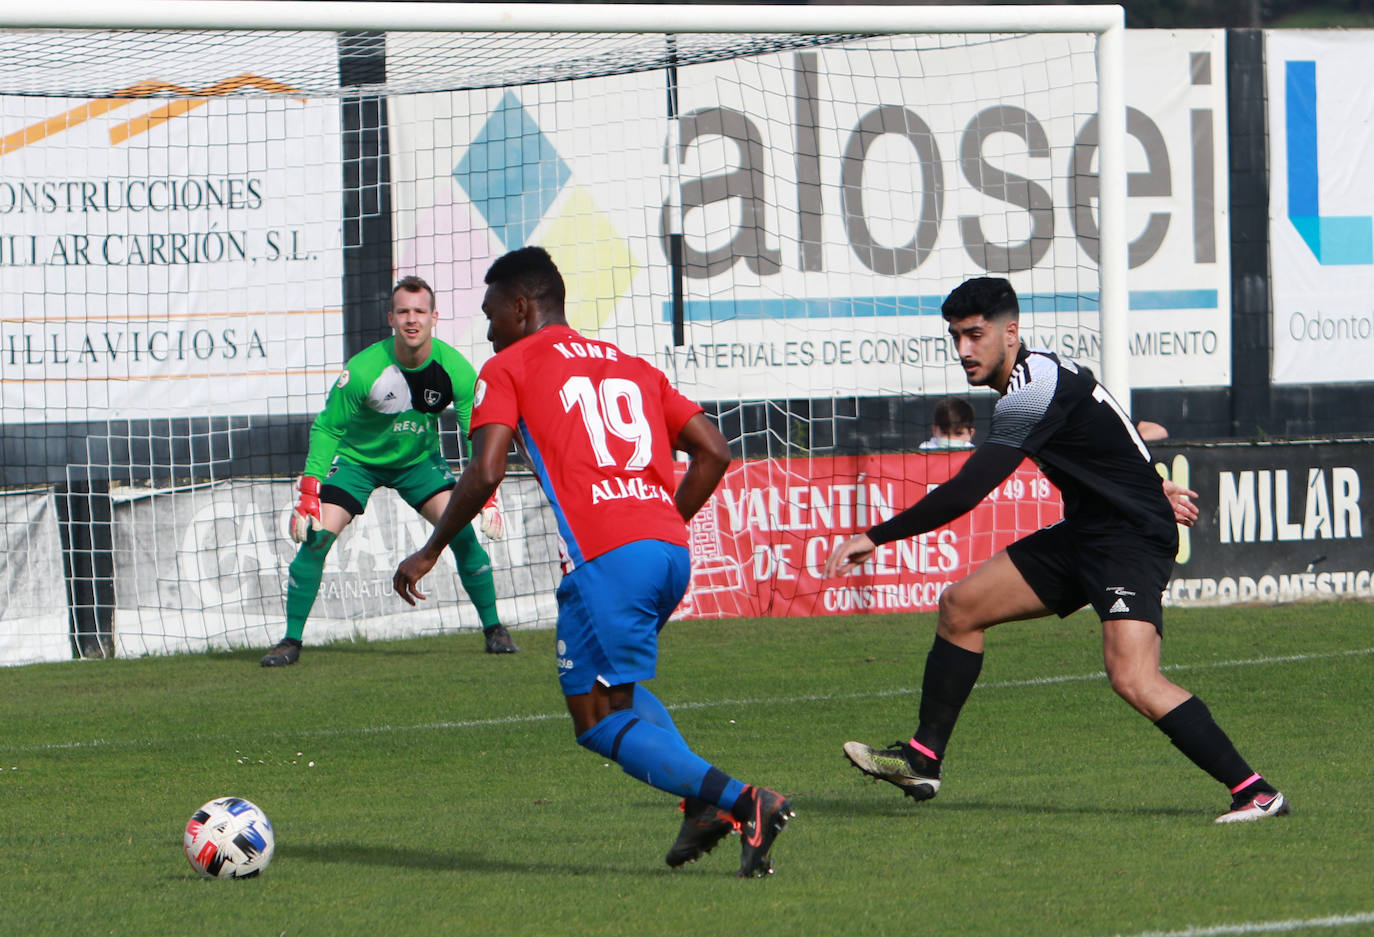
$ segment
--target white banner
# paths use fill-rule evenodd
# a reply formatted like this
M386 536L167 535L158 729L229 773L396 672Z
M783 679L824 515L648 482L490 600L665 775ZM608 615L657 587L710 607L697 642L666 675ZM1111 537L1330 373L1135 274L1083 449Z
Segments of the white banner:
M1130 379L1132 388L1192 387L1230 384L1231 376L1231 327L1225 30L1127 30L1126 63L1128 194Z
M86 100L0 96L0 298L7 312L0 326L0 423L264 413L272 399L274 413L315 410L342 358L342 184L338 101L305 101L272 77L277 48L265 35L248 49L161 56L157 73L110 76L128 90L128 96ZM311 52L327 64L337 59L336 37L320 33ZM264 94L226 98L240 88ZM289 46L292 56L304 54L298 39Z
M169 653L213 647L271 647L284 635L287 570L298 549L288 531L288 513L296 495L291 482L242 480L213 486L130 497L115 505L115 644L117 656ZM461 586L449 551L422 585L429 599L410 607L391 590L395 566L427 540L431 527L390 489L379 489L330 550L318 595L303 633L307 646L353 637L390 638L479 628L476 610ZM507 535L500 541L481 541L492 559L501 621L513 628L553 624L557 568L556 527L532 477L509 478L501 487Z
M1085 37L1035 36L976 40L975 46L934 49L931 38L886 40L679 69L679 121L670 129L662 73L398 99L390 103L397 266L430 278L441 294L446 334L480 364L490 353L479 308L485 267L507 249L535 243L548 247L566 274L572 324L656 360L688 394L709 399L964 392L967 381L952 360L938 306L946 293L969 275L1008 273L1022 296L1026 340L1095 366L1101 358L1097 308L1095 90L1091 43ZM1133 386L1205 386L1229 383L1229 256L1227 251L1224 33L1217 31L1128 33L1130 323ZM687 257L685 345L673 348L665 203L682 199ZM409 55L403 36L387 52L394 62ZM677 166L664 141L678 141Z
M1374 76L1369 63L1374 31L1277 31L1265 31L1269 112L1270 220L1269 227L1273 306L1273 383L1288 384L1369 381L1374 347L1374 176L1369 171L1369 155L1374 149Z
M54 497L50 490L39 493L21 492L0 494L0 665L72 659L72 653L68 598Z

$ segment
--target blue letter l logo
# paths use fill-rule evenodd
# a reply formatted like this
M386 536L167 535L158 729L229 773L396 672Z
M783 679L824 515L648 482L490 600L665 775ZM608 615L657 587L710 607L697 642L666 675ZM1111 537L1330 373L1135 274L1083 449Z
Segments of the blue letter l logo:
M1288 217L1321 265L1366 265L1374 263L1374 219L1368 216L1343 216L1323 217L1319 210L1316 76L1315 61L1287 61L1286 66L1286 121L1288 176Z

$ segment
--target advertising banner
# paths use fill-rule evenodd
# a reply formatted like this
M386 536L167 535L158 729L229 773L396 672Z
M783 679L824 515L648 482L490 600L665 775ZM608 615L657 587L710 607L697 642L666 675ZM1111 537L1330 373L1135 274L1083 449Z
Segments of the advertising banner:
M692 619L839 615L886 612L935 612L942 592L1013 541L1062 518L1061 495L1028 460L970 513L935 531L879 547L870 561L844 578L822 579L823 564L836 543L898 513L952 476L968 457L966 451L734 462L717 491L689 525L693 578L676 617ZM1367 493L1374 482L1374 442L1164 447L1153 451L1160 472L1199 492L1200 518L1192 528L1180 528L1180 548L1164 601L1179 606L1374 598L1374 550L1369 535L1374 516ZM287 571L296 550L287 533L285 507L294 501L290 482L240 481L197 490L125 497L115 507L116 651L122 656L224 647L268 647L282 636ZM430 599L412 609L391 592L391 577L397 563L427 539L430 527L388 490L379 490L332 550L305 634L307 644L352 637L386 638L476 629L480 624L447 556L422 584ZM556 620L555 592L559 579L556 523L533 477L518 474L501 485L507 536L484 544L492 558L502 620L518 628L552 626ZM6 637L0 644L8 662L70 657L66 614L52 609L49 584L61 577L53 512L35 497L28 565L10 562ZM2 498L12 542L20 535L19 502Z
M879 547L870 561L844 578L823 579L823 566L834 545L898 513L953 475L968 457L966 451L801 460L734 462L716 493L690 523L693 576L690 590L678 614L687 618L830 615L881 612L935 612L942 591L1013 541L1063 517L1059 492L1027 461L971 512L939 530Z
M1029 36L931 48L932 37L881 39L678 69L678 119L668 120L661 72L450 94L414 95L391 101L395 250L401 270L427 276L440 291L445 336L481 363L489 354L480 307L484 269L503 251L530 243L547 246L567 277L572 325L653 360L699 400L964 392L966 381L951 356L939 307L945 294L969 275L1009 275L1022 296L1026 341L1095 366L1100 359L1096 273L1096 107L1092 43L1085 37ZM1128 142L1132 386L1225 385L1230 375L1224 32L1133 32L1127 34ZM681 203L685 253L684 344L672 342L670 254L676 204ZM397 62L425 51L398 35L387 56Z
M1279 30L1264 32L1269 114L1270 211L1269 236L1272 277L1272 379L1275 384L1295 384L1370 381L1374 345L1374 178L1368 170L1368 155L1374 151L1374 75L1369 64L1374 31L1309 31Z
M1374 510L1371 506L1374 477L1374 443L1306 443L1160 447L1154 453L1164 472L1199 492L1200 517L1192 529L1181 530L1180 552L1165 599L1176 605L1210 605L1374 598Z
M328 66L338 58L333 34L318 34L309 50L297 38L283 51L265 34L249 48L160 55L157 72L108 75L123 96L95 99L0 96L0 297L7 311L0 328L0 423L293 412L316 409L342 359L342 212L339 102L304 99L272 75L280 54L312 55ZM258 95L226 97L245 88Z
M832 548L843 539L891 516L958 471L966 455L938 453L795 461L791 472L783 461L734 463L720 488L691 524L693 586L679 613L684 617L819 615L882 611L936 611L939 593L1014 540L1061 518L1063 506L1058 492L1028 461L971 513L939 530L879 549L867 567L842 580L820 580L819 572ZM1374 599L1374 511L1369 494L1374 484L1374 443L1303 443L1154 447L1158 471L1199 493L1200 518L1192 528L1179 527L1180 547L1164 601L1173 605L1269 604L1305 600Z
M1231 382L1231 328L1226 63L1224 30L1127 30L1126 35L1126 68L1128 188L1130 386L1137 388L1224 386Z
M690 526L693 578L678 618L849 614L878 611L934 611L942 590L1018 537L1058 519L1063 511L1057 491L1027 462L970 514L941 530L879 548L872 562L843 580L822 581L820 570L834 543L894 514L958 471L967 453L813 459L802 477L777 460L738 463ZM285 526L294 491L289 482L237 481L206 488L122 498L115 503L115 645L118 656L198 650L208 647L270 647L284 632L284 600L289 566L297 551ZM352 637L387 638L479 628L479 621L447 554L421 586L429 598L412 609L393 593L391 579L397 563L427 540L430 526L390 491L381 488L330 551L317 600L304 630L307 644ZM502 621L520 628L554 625L559 568L556 522L533 476L509 476L502 486L505 538L483 544L491 555Z
M56 508L52 491L0 493L0 666L45 661L72 659L71 626Z
M290 482L241 480L204 488L126 498L115 507L116 653L122 657L222 647L271 647L282 637L288 569L298 547L289 537L288 516L297 494ZM477 614L459 582L451 553L447 552L421 586L429 599L412 608L391 590L395 566L427 540L431 527L389 489L379 489L334 545L326 561L323 580L303 636L308 645L351 637L388 638L480 628ZM558 539L551 515L532 479L510 479L502 486L507 532L504 540L483 543L491 556L502 621L521 626L552 625Z

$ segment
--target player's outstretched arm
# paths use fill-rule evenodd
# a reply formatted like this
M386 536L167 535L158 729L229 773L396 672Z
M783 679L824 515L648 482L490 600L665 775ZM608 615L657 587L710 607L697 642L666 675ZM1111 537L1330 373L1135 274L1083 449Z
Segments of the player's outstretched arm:
M1164 492L1172 507L1176 523L1189 527L1193 525L1199 515L1199 510L1194 502L1198 497L1198 492L1188 489L1168 479L1163 479L1162 483Z
M936 529L972 510L991 491L1011 474L1020 464L1024 457L1018 448L992 443L985 443L973 452L955 476L891 519L871 528L865 533L850 538L836 548L826 562L825 572L826 578L847 572L866 560L876 546Z
M867 534L859 534L848 539L836 547L827 560L824 569L824 578L831 578L848 572L868 559L877 547Z
M711 496L731 462L728 444L718 429L704 414L699 412L689 419L674 442L675 448L688 454L690 461L688 468L675 493L675 504L684 521L689 521Z
M416 600L427 598L418 588L419 580L431 570L446 547L462 527L471 523L497 489L506 472L506 459L514 434L512 427L494 423L481 426L472 435L472 456L461 474L444 511L440 516L429 538L423 546L400 563L393 577L393 588L407 603L414 605Z

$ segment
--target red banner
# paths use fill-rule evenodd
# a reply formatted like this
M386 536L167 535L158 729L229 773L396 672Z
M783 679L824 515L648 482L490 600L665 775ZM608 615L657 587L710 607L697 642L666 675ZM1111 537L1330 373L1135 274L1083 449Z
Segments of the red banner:
M935 531L879 547L870 561L846 577L822 580L823 565L835 545L905 509L955 473L970 454L964 451L736 462L690 526L693 571L691 586L676 615L689 618L835 615L887 611L934 611L942 591L1013 541L1062 518L1062 502L1058 491L1028 460L969 514Z

